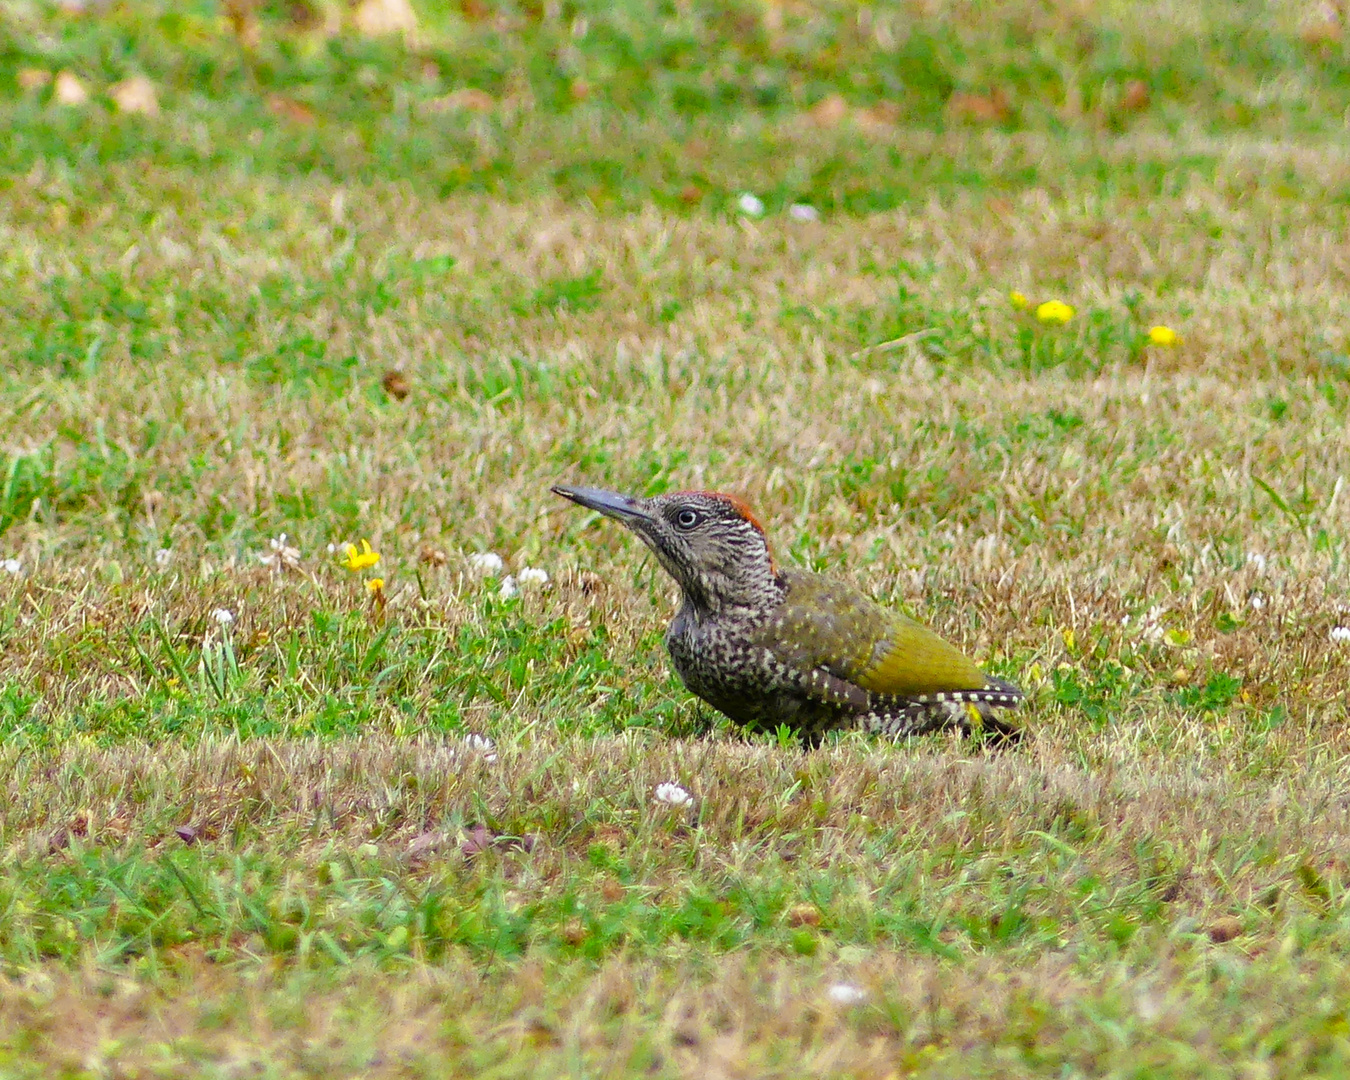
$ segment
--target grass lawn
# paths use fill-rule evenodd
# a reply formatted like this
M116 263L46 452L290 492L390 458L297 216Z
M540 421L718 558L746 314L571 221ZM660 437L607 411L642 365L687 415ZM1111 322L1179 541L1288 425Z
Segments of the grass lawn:
M10 0L0 13L0 1077L974 1077L1338 1077L1350 1070L1350 489L1349 29L1334 8L1275 2L918 2L421 3L412 36L368 37L341 4L112 3L81 12ZM673 586L632 535L549 494L556 481L649 494L689 486L739 491L758 509L782 560L834 572L923 618L1027 694L1024 741L1006 750L943 734L897 744L846 734L808 752L789 735L746 737L680 687L662 650ZM380 562L350 570L346 545L366 540ZM1036 317L1050 299L1073 307L1065 323ZM654 797L669 782L692 794L684 807Z

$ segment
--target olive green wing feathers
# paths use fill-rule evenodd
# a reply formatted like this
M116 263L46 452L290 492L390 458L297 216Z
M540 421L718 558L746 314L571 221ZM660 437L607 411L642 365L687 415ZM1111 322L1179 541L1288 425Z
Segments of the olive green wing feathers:
M964 654L917 621L879 605L855 589L804 571L786 570L783 575L788 585L788 595L773 619L762 630L756 643L770 650L778 661L802 673L805 688L828 700L865 707L871 695L908 698L964 690L979 690L990 684L986 675Z

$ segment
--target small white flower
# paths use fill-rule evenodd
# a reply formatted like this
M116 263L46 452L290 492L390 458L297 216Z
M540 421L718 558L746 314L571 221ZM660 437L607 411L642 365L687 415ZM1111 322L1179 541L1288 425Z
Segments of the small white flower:
M1263 575L1267 572L1268 561L1266 555L1256 552L1248 552L1246 555L1246 564L1250 566L1254 566L1258 575Z
M499 592L499 596L503 599L510 599L516 597L519 593L519 587L515 577L511 575L507 575L501 582Z
M520 587L546 584L549 579L548 573L544 569L525 566L518 572L517 579Z
M837 1005L848 1006L859 1004L867 999L867 991L853 984L840 982L832 985L827 990L828 999Z
M814 222L819 220L820 216L819 211L809 204L795 203L789 207L788 213L792 220L800 222Z
M327 546L326 550L328 555L334 555L338 549L338 544L330 542Z
M495 576L500 573L503 568L503 561L500 556L492 552L474 553L469 555L468 562L471 569L482 576Z
M0 569L9 574L17 576L21 574L23 570L22 562L16 558L6 558L0 562Z
M219 625L223 627L227 627L233 624L235 617L233 613L227 609L221 608L216 608L211 613L211 618Z
M1249 600L1249 606L1254 610L1258 611L1264 608L1266 601L1262 594L1257 593L1252 595Z
M1350 643L1350 626L1336 626L1330 632L1330 638L1333 643Z
M739 210L747 216L756 217L763 215L765 208L763 201L752 193L746 192L739 196L737 203Z
M277 571L298 569L301 557L299 550L287 544L287 535L283 533L277 538L269 540L270 551L258 556L260 561L264 566Z
M172 560L172 553L171 549L165 548L159 548L154 553L154 560L156 567L162 569L168 566Z
M666 782L657 785L654 795L656 801L676 807L686 806L692 803L693 797L687 790L675 783Z
M495 763L498 759L495 743L491 738L476 733L468 735L464 741L464 747L468 752L481 754L486 763Z

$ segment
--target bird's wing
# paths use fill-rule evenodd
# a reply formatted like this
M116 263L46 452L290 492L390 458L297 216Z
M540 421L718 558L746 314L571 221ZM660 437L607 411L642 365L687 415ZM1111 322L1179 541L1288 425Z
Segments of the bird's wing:
M963 690L979 690L988 684L987 676L965 655L922 624L902 614L883 607L856 590L806 571L785 570L789 593L773 619L760 633L758 643L769 649L780 662L801 673L804 689L826 700L865 706L869 695L909 697Z

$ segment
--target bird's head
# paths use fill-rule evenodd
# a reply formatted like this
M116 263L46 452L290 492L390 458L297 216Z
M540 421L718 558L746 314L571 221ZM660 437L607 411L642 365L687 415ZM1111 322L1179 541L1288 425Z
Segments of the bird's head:
M727 607L755 607L767 603L781 591L777 570L763 528L743 500L728 494L700 491L683 491L642 498L591 488L556 485L551 490L565 498L617 520L637 534L679 584L687 601L702 610L715 612Z

